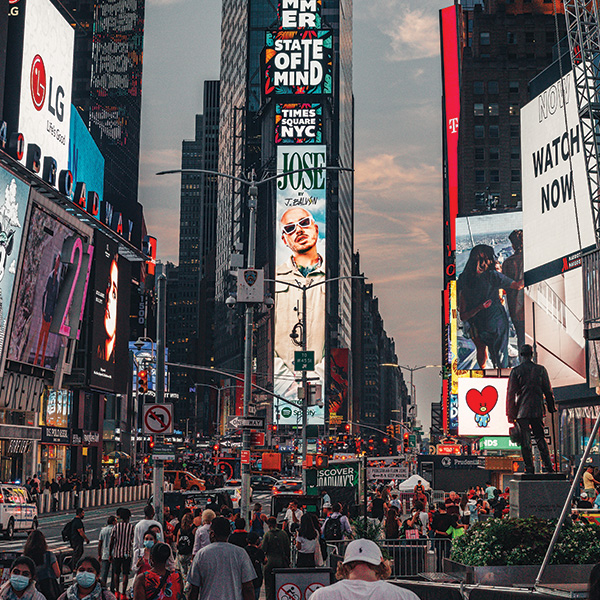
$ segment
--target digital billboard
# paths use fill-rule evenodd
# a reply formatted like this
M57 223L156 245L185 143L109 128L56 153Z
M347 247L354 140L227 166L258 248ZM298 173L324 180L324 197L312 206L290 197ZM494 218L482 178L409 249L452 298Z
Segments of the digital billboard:
M333 82L332 66L333 54L333 35L331 30L320 30L309 29L288 31L284 30L266 32L266 47L263 54L264 62L264 93L267 97L273 94L280 95L332 94Z
M129 287L131 283L131 268L129 262L118 254L118 244L97 230L95 240L97 249L93 277L93 292L90 309L93 316L92 323L92 347L90 367L90 386L108 391L120 391L131 377L129 369L118 369L117 365L129 364L127 358L129 339L129 310L130 298ZM124 375L118 380L119 372Z
M74 181L85 182L87 191L98 193L98 215L101 214L100 206L103 200L104 192L104 170L105 160L93 138L76 109L72 107L71 113L68 169L72 172Z
M323 127L323 104L302 104L298 103L292 104L287 104L277 103L275 106L275 144L318 144L322 143Z
M333 348L331 351L329 389L327 397L328 401L328 407L329 421L330 425L338 426L349 419L348 415L349 409L348 403L349 385L349 349L345 348Z
M325 258L326 230L326 170L316 170L285 175L277 180L276 211L276 229L277 233L274 319L275 323L274 360L274 392L299 405L296 379L301 379L301 372L294 372L294 352L302 349L302 334L306 330L307 340L306 349L315 352L315 371L307 373L309 380L324 387L325 356L326 272ZM282 174L301 169L326 166L326 147L319 145L301 146L277 146L277 172ZM288 405L275 399L274 404L275 423L294 425L298 423L296 411ZM325 409L315 406L309 408L309 424L323 424ZM302 322L303 298L302 286L306 286L306 309L307 321L305 329Z
M57 172L68 169L74 42L74 30L49 0L20 0L25 12L24 25L19 110L18 131L24 135L26 144L36 144L41 150L41 157L51 156L56 160Z
M529 285L560 274L581 264L580 249L586 250L595 246L593 219L588 187L583 144L583 135L579 120L573 76L571 72L550 86L521 109L521 145L525 283Z
M0 358L3 354L4 344L7 332L9 313L12 304L13 292L27 210L29 194L29 186L24 183L8 171L0 167L0 189L2 193L0 209Z
M508 384L508 378L470 378L466 377L458 379L458 430L460 436L508 436L510 426L506 414L506 399Z
M90 243L92 230L58 207L52 205L36 191L31 190L32 205L18 287L7 355L9 360L53 370L57 368L61 347L66 345L67 339L76 339L79 333L89 278L90 264L93 257L93 247Z
M518 364L519 347L525 342L523 275L523 233L521 212L510 212L457 218L456 222L457 328L456 367L458 371L491 368L508 368Z
M68 428L69 424L69 417L71 409L71 405L72 391L61 389L46 389L44 393L45 416L43 425L50 427Z
M280 24L283 29L319 29L321 26L321 16L322 0L279 0L278 7L278 15Z

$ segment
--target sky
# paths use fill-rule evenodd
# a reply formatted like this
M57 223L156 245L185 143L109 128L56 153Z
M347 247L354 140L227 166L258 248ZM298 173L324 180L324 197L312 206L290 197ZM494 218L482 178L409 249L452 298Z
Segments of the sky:
M438 10L452 3L446 0L356 0L354 6L355 184L355 251L360 251L362 270L373 286L388 335L394 338L399 363L406 366L439 365L441 360L440 305L443 282L442 247L441 88L438 19ZM140 201L144 206L149 232L158 238L158 259L178 263L179 175L156 177L156 171L181 167L181 140L193 139L195 115L202 112L203 81L219 78L221 1L217 0L147 0L145 25L140 182ZM413 373L420 418L428 432L431 402L440 401L440 368L429 368ZM404 371L407 384L411 373Z

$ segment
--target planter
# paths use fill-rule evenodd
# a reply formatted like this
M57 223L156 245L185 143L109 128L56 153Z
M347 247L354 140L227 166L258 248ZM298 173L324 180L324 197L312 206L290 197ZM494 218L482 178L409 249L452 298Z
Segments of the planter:
M521 587L532 587L538 574L541 565L491 566L471 566L452 561L444 558L444 572L459 577L466 583L500 586L513 586L517 584ZM583 565L548 565L544 572L543 583L587 583L594 564L585 564Z

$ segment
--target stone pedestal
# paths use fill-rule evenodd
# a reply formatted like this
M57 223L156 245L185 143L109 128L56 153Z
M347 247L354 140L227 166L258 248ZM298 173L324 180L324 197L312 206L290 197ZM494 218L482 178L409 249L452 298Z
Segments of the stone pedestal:
M510 495L510 518L526 518L533 516L544 518L559 518L570 488L570 484L565 475L558 473L554 474L515 474L509 483Z

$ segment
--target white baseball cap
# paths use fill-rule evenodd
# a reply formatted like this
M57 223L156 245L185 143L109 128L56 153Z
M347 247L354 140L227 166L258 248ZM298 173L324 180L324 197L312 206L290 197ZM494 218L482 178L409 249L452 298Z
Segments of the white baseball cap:
M582 492L580 495L581 498L587 498L588 496L589 495L585 492Z
M383 559L381 551L377 544L371 540L363 539L358 539L349 543L346 549L343 564L346 564L357 561L364 562L377 566L381 563Z

